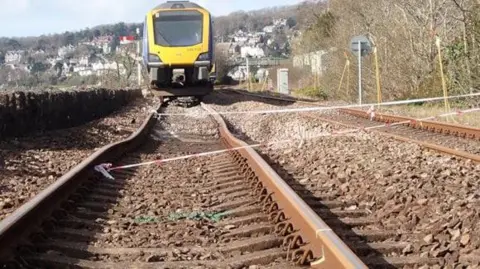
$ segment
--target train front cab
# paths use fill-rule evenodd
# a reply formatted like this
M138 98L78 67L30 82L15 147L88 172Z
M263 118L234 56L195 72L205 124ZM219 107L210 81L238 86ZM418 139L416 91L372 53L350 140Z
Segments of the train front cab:
M213 91L213 83L210 74L214 65L214 60L212 26L212 20L209 12L202 8L168 9L153 9L146 17L144 32L144 61L148 70L153 91L160 96L203 96ZM178 83L183 75L183 83Z

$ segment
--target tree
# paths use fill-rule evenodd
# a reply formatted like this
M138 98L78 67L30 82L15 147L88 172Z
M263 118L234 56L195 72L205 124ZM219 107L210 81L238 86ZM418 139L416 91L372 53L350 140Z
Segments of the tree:
M61 45L62 46L74 45L76 43L75 40L75 35L74 33L66 32L63 36L62 38Z
M299 9L297 19L302 29L301 40L294 45L294 53L299 54L321 50L328 50L328 67L322 80L324 88L337 89L347 59L351 60L350 72L354 72L357 67L349 48L349 42L352 37L360 34L369 36L377 48L384 98L411 98L441 95L440 74L438 68L438 52L435 43L437 37L441 38L441 46L449 92L453 94L462 93L476 87L475 82L480 70L476 70L480 53L474 32L480 29L474 22L479 13L474 7L478 0L430 0L426 1L410 0L375 0L365 1L337 0L330 2L329 9L319 6L315 8L307 7ZM376 99L375 69L373 55L365 56L363 82L366 97L370 102ZM356 87L354 76L350 76L349 87Z
M55 69L57 78L61 77L62 76L63 68L63 64L61 62L57 62L54 66L54 71Z
M228 60L227 52L217 47L215 51L215 69L217 80L221 82L222 83L227 83L228 85L228 79L227 77L230 70L227 62Z
M48 41L44 38L39 38L41 39L38 39L34 48L36 50L46 50L46 49L48 45Z
M8 49L13 50L17 50L21 48L21 44L15 39L10 39L7 41L7 45Z
M291 17L289 17L286 22L287 25L290 29L294 27L294 25L295 27L297 23L295 18Z
M127 33L127 28L125 24L125 23L121 22L123 23L118 23L113 26L113 32L115 36L125 36L129 33Z
M49 69L49 65L41 62L34 62L32 66L30 67L30 71L33 76L37 82L38 84L39 80L39 76Z

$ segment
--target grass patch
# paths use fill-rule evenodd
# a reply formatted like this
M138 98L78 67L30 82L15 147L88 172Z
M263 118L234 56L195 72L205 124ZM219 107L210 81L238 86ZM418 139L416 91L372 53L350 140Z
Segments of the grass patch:
M309 87L306 87L294 90L293 93L295 95L305 97L317 99L326 100L328 99L328 95L321 89L315 88L311 86L307 86Z
M387 113L398 115L406 116L419 119L424 118L440 115L446 113L444 106L440 104L426 104L422 105L415 105L397 106L393 106L386 108L381 108L380 112ZM460 115L451 116L447 117L440 117L436 119L439 121L446 122L480 128L480 112L473 112ZM453 106L451 103L451 112L456 111L458 106ZM459 109L465 109L460 106Z

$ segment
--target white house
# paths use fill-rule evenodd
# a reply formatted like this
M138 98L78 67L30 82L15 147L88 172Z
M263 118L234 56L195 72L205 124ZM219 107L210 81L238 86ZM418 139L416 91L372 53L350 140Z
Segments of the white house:
M109 43L106 43L102 45L102 49L104 54L110 54L112 52L112 48Z
M94 74L94 72L91 67L86 67L78 71L78 74L81 76L89 76Z
M241 48L241 57L243 58L247 58L245 57L250 56L254 58L260 58L265 57L265 54L262 48L246 46L245 46Z
M39 55L44 55L45 53L45 51L43 50L35 50L37 51L32 51L31 54L36 56Z
M275 26L271 25L267 26L266 25L263 29L263 32L268 33L273 33L273 32L275 28Z
M74 52L75 48L74 46L70 45L66 46L65 46L58 49L58 56L62 58L63 58L69 53L70 53Z
M88 66L90 62L89 59L89 57L88 56L84 56L80 58L78 62L79 65Z
M274 23L274 26L286 26L287 24L287 20L285 19L275 19L273 23Z
M5 55L5 62L8 63L15 64L20 63L20 62L22 58L25 54L25 51L21 50L16 50L18 51L7 51L7 53Z

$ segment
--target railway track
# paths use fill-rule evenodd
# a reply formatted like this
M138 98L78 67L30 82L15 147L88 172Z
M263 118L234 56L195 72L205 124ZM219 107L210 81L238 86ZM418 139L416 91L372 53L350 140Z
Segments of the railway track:
M116 179L111 181L93 173L93 165L117 158L120 163L135 163L148 160L242 146L246 145L232 136L221 118L210 110L218 127L219 140L216 136L178 133L163 137L168 132L159 129L153 115L149 116L140 130L125 141L107 146L85 161L0 223L0 256L5 268L63 268L75 266L82 268L249 268L294 268L305 264L318 268L424 268L447 265L450 259L466 266L480 265L477 254L464 255L452 254L450 248L441 241L432 248L431 243L439 238L420 232L412 233L406 228L399 228L398 223L384 217L407 210L392 203L390 210L380 212L369 202L345 197L334 185L305 183L263 154L264 158L273 165L272 169L254 150L247 148L207 157L189 159L149 166L112 172ZM449 228L452 232L451 240L458 241L456 221ZM417 208L428 207L424 202L414 204L406 200L407 205ZM414 223L419 216L409 215Z
M447 169L443 177L432 181L429 174L414 174L404 179L395 169L385 174L371 174L375 183L366 185L361 181L370 181L370 179L361 180L347 173L340 176L339 163L328 167L327 171L317 171L323 180L316 182L305 180L304 167L292 168L290 162L305 153L306 149L295 151L290 154L267 149L260 154L275 170L335 232L369 268L480 268L480 251L477 244L478 239L467 233L477 228L479 211L471 207L480 203L478 192L478 172L476 176L477 180L462 180L467 175L462 173L452 177L449 176L452 171ZM435 201L439 203L446 198L440 196L450 197L470 209L460 214L462 206L455 205L457 214L448 213L445 208L435 212L429 212ZM356 153L361 157L357 158L350 156L344 158L350 163L365 166L360 160L364 157L369 158L368 151ZM414 133L424 132L423 136L445 137L450 140L461 139L451 135L431 133L411 128ZM337 125L343 125L350 128L359 126L358 120L351 116L350 119L358 125L348 125L343 121L339 122L330 118L329 121ZM321 151L329 151L329 143L315 145L311 144L305 147L319 147ZM460 151L451 149L450 154L459 153L461 157L478 156L474 154L466 155ZM463 249L467 244L472 244L469 248L477 246L475 251ZM430 222L423 220L427 213L432 214ZM324 120L324 118L310 113L311 117ZM394 137L406 141L412 139L398 136ZM468 141L473 144L477 142L472 136ZM348 143L348 138L345 138L337 143ZM469 167L474 170L470 174L475 174L475 164ZM401 131L411 127L401 126ZM406 180L409 184L400 184ZM265 97L252 95L257 98ZM415 192L418 188L422 192ZM369 124L374 124L367 120Z
M158 122L152 113L139 130L126 140L106 146L84 161L45 190L0 222L0 259L3 268L245 268L252 266L259 268L293 268L308 264L318 268L366 268L362 262L294 191L299 185L288 186L255 151L249 148L218 154L212 157L195 158L163 163L159 165L132 168L112 171L115 180L107 179L94 172L93 165L114 160L118 163L135 163L149 160L247 145L232 136L220 116L213 116L220 137L177 133L169 137L161 137L166 131L158 129ZM313 208L325 211L328 207L318 202Z
M430 149L480 162L480 128L478 128L427 120L423 121L418 121L413 118L407 117L376 113L372 121L366 111L355 109L340 109L337 111L329 111L329 113L315 112L302 113L307 117L320 120L326 122L348 128L366 128L378 126L384 124L398 124L372 129L372 130L405 142L413 142ZM234 91L234 92L254 97L276 100L280 102L295 102L295 99L283 98L247 93L243 91ZM302 105L311 105L316 103L303 100L297 102Z

